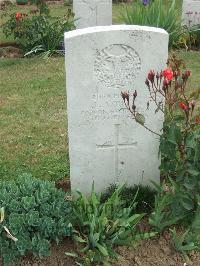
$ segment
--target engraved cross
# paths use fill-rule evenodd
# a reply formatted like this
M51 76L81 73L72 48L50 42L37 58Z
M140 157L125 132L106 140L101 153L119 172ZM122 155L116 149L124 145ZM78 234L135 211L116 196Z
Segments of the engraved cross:
M114 127L114 145L110 144L106 144L106 143L101 145L97 145L97 148L101 150L114 150L114 176L117 180L119 176L119 150L121 149L125 149L132 148L137 146L137 142L125 143L119 143L119 134L120 124L115 124Z

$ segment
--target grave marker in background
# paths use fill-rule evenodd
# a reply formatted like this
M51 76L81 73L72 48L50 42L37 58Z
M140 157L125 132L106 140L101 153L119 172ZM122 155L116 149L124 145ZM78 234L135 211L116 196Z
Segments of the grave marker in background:
M182 13L183 25L190 27L194 25L200 24L200 0L183 0L183 8Z
M79 19L75 22L77 29L89 27L93 26L97 26L112 25L112 0L73 0L73 11L75 14L75 19Z
M128 186L142 182L142 184L150 184L150 180L159 181L160 174L159 170L160 160L158 156L159 138L145 129L131 118L129 112L125 109L121 95L121 91L129 90L130 92L136 89L138 93L137 102L138 111L146 116L146 125L158 132L162 129L163 119L163 114L159 112L155 114L156 107L152 103L147 111L147 103L149 99L149 93L145 83L146 76L151 68L159 71L165 67L168 55L168 35L163 29L128 25L114 25L116 26L93 27L69 32L65 34L67 89L69 151L70 159L70 175L72 190L79 189L86 193L90 193L93 180L97 192L104 191L110 184L126 182Z

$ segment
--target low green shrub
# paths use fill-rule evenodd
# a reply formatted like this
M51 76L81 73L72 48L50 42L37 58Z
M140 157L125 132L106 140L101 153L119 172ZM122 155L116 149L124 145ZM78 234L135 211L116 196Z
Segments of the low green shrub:
M24 5L28 4L28 0L16 0L16 3L19 5Z
M41 14L37 15L38 14L30 15L18 12L14 14L11 14L9 19L3 24L3 33L7 36L5 37L13 36L16 41L22 50L29 55L34 53L38 53L45 52L50 55L61 52L62 49L61 44L64 39L64 32L74 29L74 20L72 12L71 13L70 8L65 16L59 18L45 15Z
M199 48L200 50L200 24L192 26L190 29L188 29L190 39L189 37L189 47L194 47L192 46Z
M178 252L182 253L185 258L188 259L188 256L191 251L194 250L200 251L200 195L197 195L197 201L198 205L194 215L192 215L193 217L191 225L183 232L179 233L178 234L175 228L170 230L172 235L172 243L174 247Z
M36 6L39 11L40 16L42 14L48 15L50 11L49 6L48 6L46 1L44 0L30 0L30 4L35 5L36 5Z
M182 35L185 30L181 25L180 10L177 9L175 5L175 0L172 0L171 5L169 2L169 9L163 4L163 0L155 0L148 3L144 5L141 0L136 0L130 5L125 5L123 10L121 13L120 18L125 24L141 25L157 27L165 29L169 34L169 47L177 46L176 45L179 40L180 36Z
M112 260L117 258L117 254L114 250L114 246L121 245L132 245L141 239L150 237L155 235L155 233L149 233L139 232L137 228L138 224L144 216L144 213L140 214L132 213L136 205L135 198L132 199L132 203L127 207L125 207L125 203L122 199L122 194L123 186L117 187L104 203L101 202L101 196L96 195L94 191L94 185L91 194L88 198L78 191L78 198L73 203L73 218L74 216L73 224L76 229L74 232L73 239L78 242L82 243L83 247L80 251L83 255L81 262L85 265L91 265L91 263L98 263L105 265L109 265ZM76 256L76 254L70 253L66 253L67 255Z
M175 224L184 218L185 213L175 213L171 210L173 210L172 205L177 202L175 201L177 200L176 195L170 192L166 193L162 186L160 186L156 185L158 190L158 192L155 198L155 206L153 211L149 217L149 223L156 231L161 232L165 229Z
M136 201L137 203L134 210L133 211L137 213L150 213L154 208L156 192L156 190L148 186L139 185L135 185L131 187L124 186L124 187L121 193L121 197L124 202L126 207L130 206L132 202L134 197L136 196ZM105 202L111 195L116 189L117 187L116 185L112 185L102 194L101 198L102 202Z
M33 255L41 257L50 255L50 241L54 240L58 243L63 237L71 235L71 226L70 222L72 213L72 207L70 202L65 200L65 194L62 190L58 190L53 183L36 179L28 175L25 175L14 181L10 181L0 182L0 206L5 207L5 215L2 225L9 229L11 234L19 240L15 242L5 236L3 228L0 228L0 257L2 258L5 265L20 258L21 256L28 255Z
M185 252L189 252L190 248L196 248L197 242L194 236L199 236L200 231L193 230L193 225L200 217L199 212L200 176L200 117L198 105L199 97L199 93L189 93L188 87L191 71L187 69L183 61L172 54L168 60L168 67L161 71L150 70L147 76L145 83L149 92L149 101L146 106L154 102L155 106L155 113L162 112L165 116L162 132L154 131L146 125L145 116L138 112L137 103L138 94L136 90L132 95L128 92L122 92L121 94L125 105L131 114L133 119L147 130L160 137L160 146L161 162L160 169L163 182L160 188L158 186L158 192L155 198L155 208L149 219L150 224L158 231L161 232L166 228L176 224L187 226L185 233L179 238L174 230L172 234L175 242L174 244L177 250ZM185 245L186 236L192 237L188 241ZM197 223L200 230L200 225Z

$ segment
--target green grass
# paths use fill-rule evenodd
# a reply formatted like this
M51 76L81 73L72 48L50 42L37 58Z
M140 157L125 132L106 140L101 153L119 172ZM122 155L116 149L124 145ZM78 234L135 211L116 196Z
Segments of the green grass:
M5 59L0 61L0 122L0 177L4 179L14 178L24 172L32 173L34 176L46 179L55 180L69 175L69 165L67 153L67 138L66 134L67 130L66 102L64 68L64 58L55 58L48 61L33 59L35 60L15 59Z

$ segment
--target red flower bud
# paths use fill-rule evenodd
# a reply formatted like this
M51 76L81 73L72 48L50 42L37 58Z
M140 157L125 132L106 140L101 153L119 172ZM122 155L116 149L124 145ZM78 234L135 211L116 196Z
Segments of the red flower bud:
M190 70L186 70L185 72L185 76L188 78L191 74L191 71Z
M184 74L182 74L182 77L184 81L188 81L187 80L191 74L191 71L187 70L186 70Z
M121 95L124 101L127 100L129 103L129 92L121 92Z
M180 102L179 105L179 107L185 111L187 111L189 109L187 105L182 102Z
M165 78L163 81L163 85L162 89L165 91L168 89L169 81Z
M194 109L195 105L195 101L193 99L190 103L192 110Z
M22 13L18 12L15 14L15 16L16 20L20 20L22 17Z
M196 124L199 125L200 125L200 116L196 118Z
M137 95L137 91L135 89L135 92L133 93L134 101L136 99Z
M153 70L149 70L151 71L148 73L148 80L152 83L154 83L155 73Z
M149 80L147 79L146 78L145 83L148 87L149 89L150 85Z

